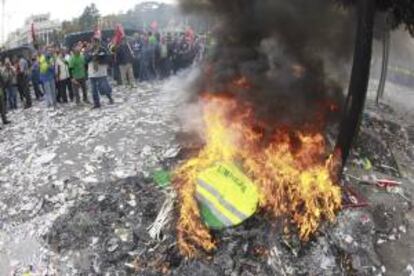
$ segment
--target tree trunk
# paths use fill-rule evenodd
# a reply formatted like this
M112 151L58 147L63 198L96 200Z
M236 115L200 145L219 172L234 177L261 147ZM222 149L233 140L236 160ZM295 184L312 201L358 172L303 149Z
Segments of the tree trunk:
M381 74L378 88L377 95L376 103L379 104L379 100L383 98L384 94L385 86L386 81L388 72L389 55L390 45L390 32L389 28L386 27L383 34L383 48L382 63Z
M349 90L344 109L344 115L340 127L336 148L341 154L342 160L341 173L349 155L352 144L358 133L360 121L364 107L367 93L370 71L370 67L372 52L373 32L375 12L375 4L376 0L359 0L357 5L358 13L358 19L356 36L353 63Z

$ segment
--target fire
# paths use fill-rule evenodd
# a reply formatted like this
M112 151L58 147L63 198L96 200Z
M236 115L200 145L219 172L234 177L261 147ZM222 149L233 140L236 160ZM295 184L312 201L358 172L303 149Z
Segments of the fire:
M341 207L341 192L331 176L333 169L333 156L327 156L325 142L323 135L317 132L294 130L287 128L279 128L275 130L265 131L264 124L255 120L253 110L246 104L242 103L231 97L206 93L201 102L203 108L205 136L205 145L196 156L183 163L176 171L173 180L179 195L180 213L177 229L179 247L183 255L191 257L197 256L200 249L208 252L216 248L216 243L208 230L201 221L198 206L194 196L197 174L201 171L210 167L217 162L231 162L238 165L251 179L259 189L261 198L259 207L273 218L282 218L286 221L286 225L295 227L300 238L305 241L314 233L323 220L334 221L336 211Z

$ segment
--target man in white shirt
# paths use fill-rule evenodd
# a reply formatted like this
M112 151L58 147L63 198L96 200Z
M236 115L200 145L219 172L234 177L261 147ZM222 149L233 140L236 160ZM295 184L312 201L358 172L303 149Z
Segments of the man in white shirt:
M112 92L112 88L109 83L107 77L108 65L108 61L109 55L105 48L100 45L100 41L98 39L94 39L93 43L92 48L87 55L88 65L88 75L91 83L94 106L93 108L96 109L101 107L100 102L100 95L105 95L109 99L109 103L113 105Z
M66 62L65 57L63 51L58 50L56 53L55 69L55 73L57 86L58 91L57 100L60 103L68 103L68 96L67 92L70 91L70 76L68 63Z

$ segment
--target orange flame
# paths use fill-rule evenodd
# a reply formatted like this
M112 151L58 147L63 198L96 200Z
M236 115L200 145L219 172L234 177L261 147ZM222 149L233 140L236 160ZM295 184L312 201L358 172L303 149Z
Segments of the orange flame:
M209 231L201 221L197 203L194 196L196 179L199 172L210 167L216 162L226 161L237 163L258 187L261 194L260 208L273 217L283 217L289 225L295 225L301 239L305 241L316 231L322 220L334 220L336 211L341 207L341 195L340 188L335 184L331 175L333 168L334 156L326 156L325 141L322 134L295 130L283 129L274 130L272 136L264 132L262 128L257 126L263 124L254 120L252 109L245 104L241 103L230 97L207 94L201 99L204 117L206 143L197 156L186 161L176 170L173 181L178 192L180 205L180 215L177 227L178 243L181 253L186 256L193 257L197 256L201 250L209 252L215 248L216 244Z

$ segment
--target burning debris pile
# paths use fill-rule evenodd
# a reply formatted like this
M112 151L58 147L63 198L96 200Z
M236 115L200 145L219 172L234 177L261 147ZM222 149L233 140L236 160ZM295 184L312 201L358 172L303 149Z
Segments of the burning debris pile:
M197 157L191 159L179 168L176 175L177 187L180 196L181 214L178 230L180 247L184 253L190 255L196 253L196 248L190 246L187 239L191 239L197 245L208 251L214 248L211 238L201 223L195 198L195 185L199 172L208 168L219 162L239 162L240 165L257 184L261 196L260 205L266 212L274 217L285 217L287 221L291 220L298 228L298 235L306 241L323 219L333 220L341 204L341 196L340 189L334 183L331 177L331 171L333 167L333 157L327 158L323 136L319 134L290 133L285 130L276 132L274 137L267 138L269 144L264 146L263 134L252 129L247 123L251 121L249 109L241 107L245 112L237 117L235 113L240 106L234 100L214 97L214 99L206 99L204 114L206 119L207 135L206 145ZM292 147L295 142L297 147Z
M304 241L309 240L323 220L334 221L336 212L341 208L341 193L335 172L339 162L326 143L326 129L337 122L343 100L341 85L334 75L342 70L333 69L332 65L346 61L350 52L352 32L351 15L340 9L330 1L320 0L311 2L298 0L292 1L200 1L182 0L183 9L211 11L219 20L217 31L218 42L215 55L207 63L201 78L195 86L193 100L201 107L202 119L200 123L205 144L197 155L182 164L175 173L174 183L179 195L180 215L178 226L178 241L181 252L188 257L198 255L200 249L209 252L217 246L208 230L202 223L199 206L195 196L200 197L200 189L214 189L214 183L200 183L199 174L220 162L235 164L257 187L259 194L259 207L267 216L283 219L286 233L296 234ZM231 220L235 213L220 210L209 198L211 212L222 215L224 220ZM201 184L208 187L198 188Z

